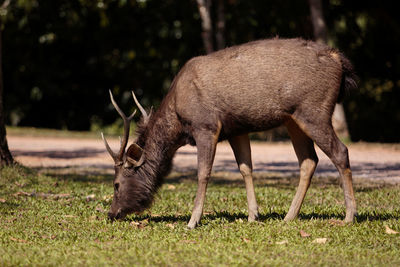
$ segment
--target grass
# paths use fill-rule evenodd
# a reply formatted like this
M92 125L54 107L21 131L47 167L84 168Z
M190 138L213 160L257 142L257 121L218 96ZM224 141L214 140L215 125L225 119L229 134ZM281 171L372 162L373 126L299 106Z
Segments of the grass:
M117 120L115 123L108 126L101 127L100 125L93 125L91 131L77 131L63 130L43 128L29 127L23 127L7 126L6 129L8 136L18 136L41 137L62 138L85 139L96 139L100 138L100 132L102 132L107 136L112 136L117 137L123 133L123 124L122 120ZM132 122L130 130L131 136L135 130L136 124Z
M359 216L353 225L342 225L338 220L343 219L344 212L342 192L338 186L319 179L312 184L305 201L299 219L289 223L282 220L289 206L296 187L290 183L271 182L269 177L259 177L256 181L256 191L261 213L260 222L248 223L245 190L242 181L228 181L222 177L214 177L208 189L205 211L201 226L193 230L186 230L186 224L190 217L196 186L194 174L172 173L161 189L152 208L142 215L131 215L126 220L110 223L106 218L112 195L112 177L108 175L61 174L56 172L40 173L21 167L11 167L0 170L0 266L99 266L120 265L207 266L211 265L226 266L272 266L346 265L351 266L400 265L400 234L389 234L384 231L386 226L400 233L400 186L382 187L372 186L364 187L360 185L355 188L359 207ZM301 237L300 229L308 233L310 237ZM325 243L316 242L316 238L327 238Z
M7 135L14 136L18 136L41 137L46 137L69 138L99 138L100 130L96 131L76 131L60 130L43 128L27 127L22 127L6 126Z

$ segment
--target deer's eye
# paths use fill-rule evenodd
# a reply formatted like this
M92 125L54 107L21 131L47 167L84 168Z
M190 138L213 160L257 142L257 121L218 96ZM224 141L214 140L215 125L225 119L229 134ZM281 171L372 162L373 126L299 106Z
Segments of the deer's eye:
M118 191L119 189L120 184L118 183L114 183L114 187L115 191Z

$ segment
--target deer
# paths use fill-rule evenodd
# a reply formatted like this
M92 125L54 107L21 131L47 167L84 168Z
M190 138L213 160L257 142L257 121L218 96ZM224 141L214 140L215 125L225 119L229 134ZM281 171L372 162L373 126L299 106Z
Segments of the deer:
M283 39L275 38L255 41L223 49L207 55L194 57L185 64L173 80L169 90L156 111L147 112L140 104L132 90L133 99L142 114L136 130L137 139L126 149L129 137L130 123L136 111L127 117L118 106L110 90L111 102L124 121L124 131L119 151L115 154L101 133L106 148L114 161L115 176L114 181L114 195L108 216L111 220L122 219L132 213L141 213L152 205L155 194L162 184L165 176L170 172L173 158L178 148L189 144L197 147L197 190L190 220L186 226L190 229L195 228L200 222L218 141L227 140L232 148L239 170L244 180L247 197L248 221L256 221L259 217L257 201L253 183L251 150L248 133L267 130L282 125L286 127L297 157L300 170L299 183L284 222L294 220L298 215L318 162L318 158L314 147L314 143L328 156L338 170L344 195L346 212L344 220L347 224L353 222L356 212L356 208L351 171L347 147L341 142L333 130L332 117L335 105L343 99L346 91L357 88L357 77L350 61L338 50L316 42L299 38L293 39Z

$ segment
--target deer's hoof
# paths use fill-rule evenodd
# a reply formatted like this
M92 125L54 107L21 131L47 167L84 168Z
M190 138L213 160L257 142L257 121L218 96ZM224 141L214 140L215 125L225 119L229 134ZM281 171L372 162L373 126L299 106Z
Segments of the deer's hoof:
M199 223L190 221L187 226L187 229L191 230L195 228L196 228L196 227L198 224Z
M289 222L294 220L294 219L297 217L288 213L285 217L284 220L285 222Z
M259 218L258 214L256 215L251 215L253 216L249 215L248 218L248 222L255 222L259 220Z

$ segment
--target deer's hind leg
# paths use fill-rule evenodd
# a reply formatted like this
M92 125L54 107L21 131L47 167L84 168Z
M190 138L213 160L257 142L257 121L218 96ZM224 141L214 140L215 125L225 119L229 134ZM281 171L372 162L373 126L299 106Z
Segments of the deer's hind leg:
M353 187L352 178L352 172L351 172L347 147L342 143L336 135L332 127L331 118L327 119L320 115L313 118L321 118L316 120L307 120L300 116L295 117L294 119L301 129L309 135L321 149L331 160L339 172L341 179L342 186L344 194L346 209L346 213L345 222L352 222L356 213L356 204Z
M252 173L252 168L251 151L249 138L247 134L246 135L236 136L229 139L229 142L231 146L235 156L237 164L245 182L247 198L248 208L248 221L254 221L258 219L258 208L254 189Z
M296 193L289 210L284 220L287 221L293 220L298 215L311 181L313 175L318 162L318 158L315 151L314 146L312 139L307 136L292 119L285 123L292 141L293 146L298 159L300 170L300 175L299 184Z

